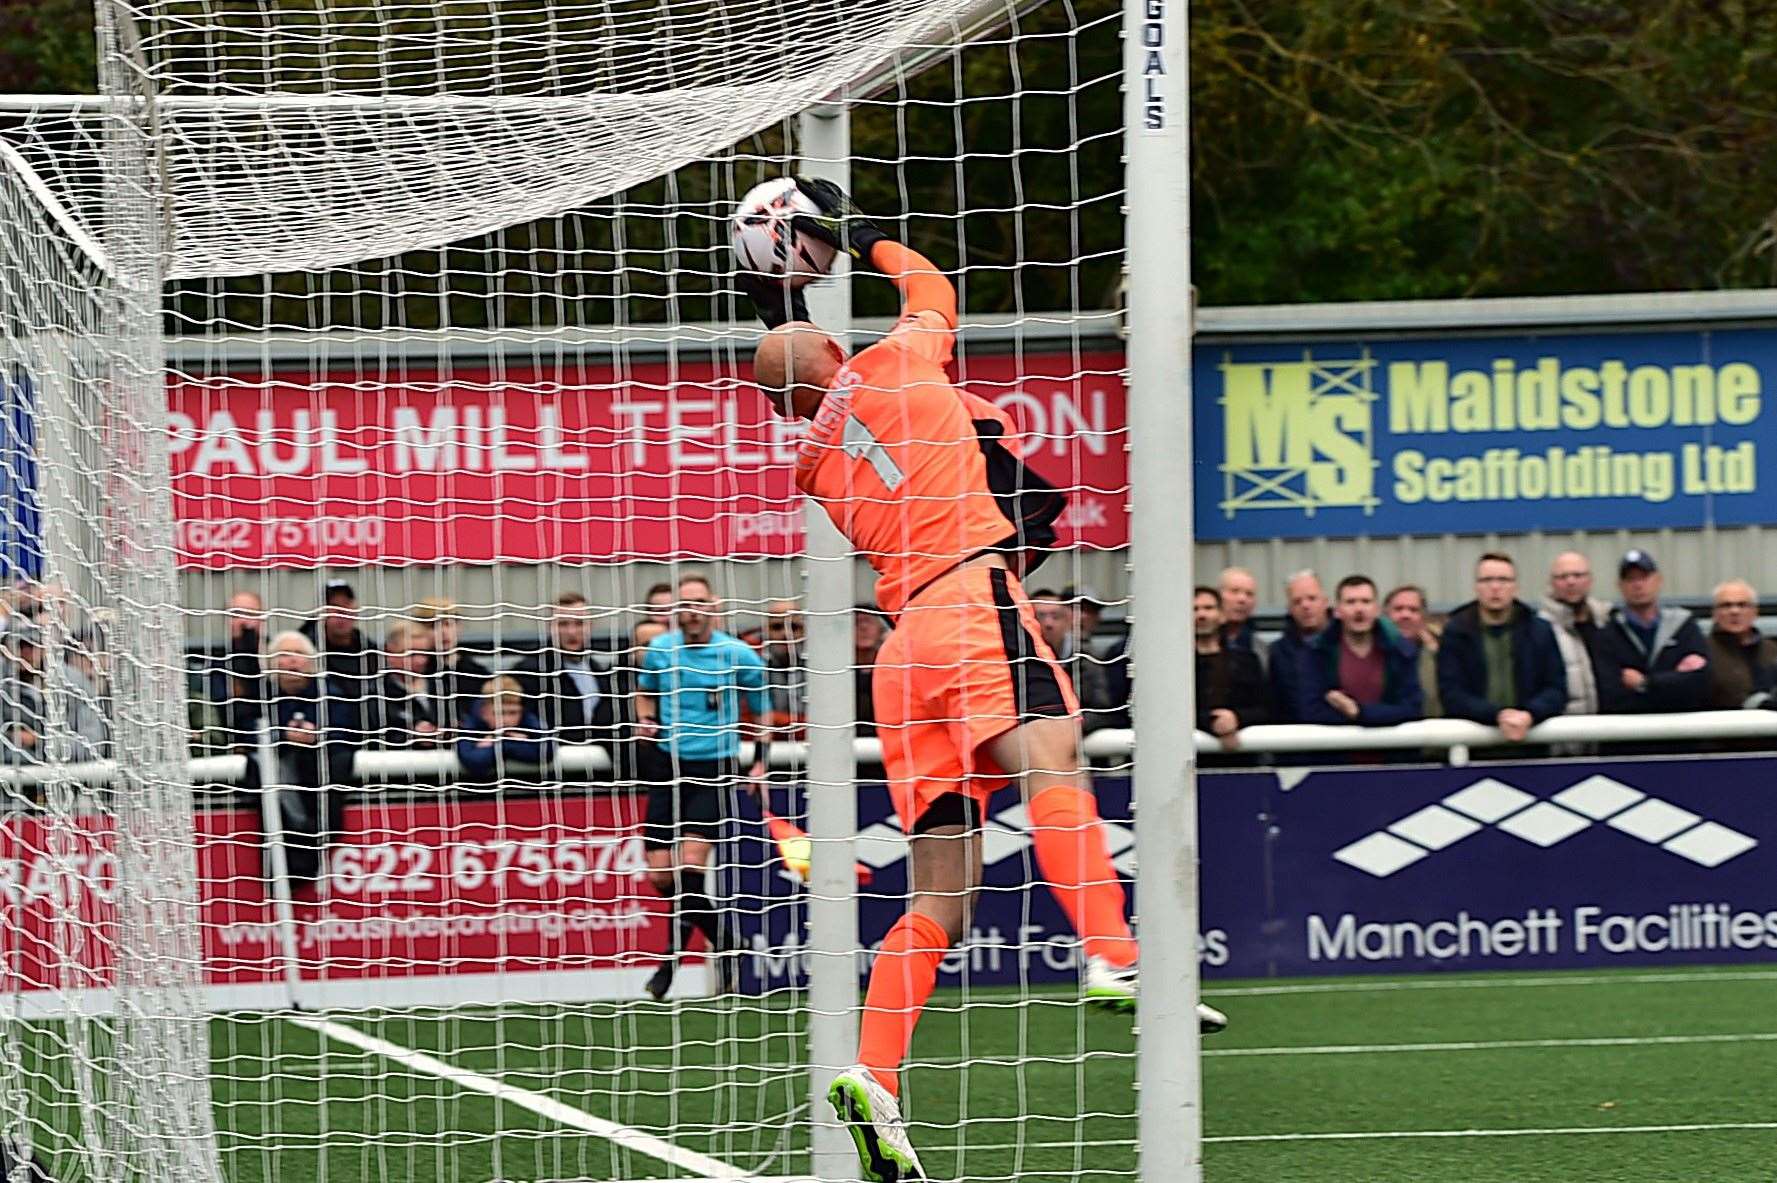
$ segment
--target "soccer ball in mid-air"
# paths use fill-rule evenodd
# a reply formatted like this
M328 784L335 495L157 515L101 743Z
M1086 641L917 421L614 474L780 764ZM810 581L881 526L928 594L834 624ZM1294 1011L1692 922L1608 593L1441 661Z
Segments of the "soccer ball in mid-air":
M819 214L819 207L788 178L779 178L756 186L742 197L731 219L732 240L739 266L744 270L786 280L797 288L830 272L836 251L830 244L798 231L792 221L797 214Z

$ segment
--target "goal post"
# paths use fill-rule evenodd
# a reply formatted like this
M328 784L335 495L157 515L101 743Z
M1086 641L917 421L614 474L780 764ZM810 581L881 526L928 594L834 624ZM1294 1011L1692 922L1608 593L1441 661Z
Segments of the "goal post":
M1194 310L1190 246L1188 0L1127 0L1125 7L1125 132L1127 148L1127 352L1130 402L1132 655L1147 706L1134 713L1137 888L1144 937L1140 1043L1138 1049L1140 1159L1143 1183L1164 1178L1194 1183L1202 1177L1202 1079L1197 1016L1199 922L1195 727L1195 654L1191 614L1184 606L1194 585L1194 556L1191 346Z
M182 633L174 592L160 286L164 227L155 195L152 115L122 71L106 69L119 101L98 109L79 131L52 115L62 157L0 145L0 385L6 390L6 469L0 492L5 537L0 650L0 975L0 1157L14 1178L208 1181L222 1178L208 1080L212 1065L202 997L202 930L183 710ZM101 59L116 62L121 36L110 9L100 5Z
M858 1027L856 861L857 806L852 791L858 772L851 739L857 716L852 684L854 580L849 546L822 509L811 501L805 504L804 584L806 591L809 751L805 774L808 786L808 829L813 842L808 893L809 969L809 1103L812 1116L810 1168L816 1178L846 1180L856 1174L856 1157L848 1133L824 1111L827 1090L835 1076L855 1060ZM850 190L851 124L842 102L823 104L798 115L796 130L801 169ZM851 288L843 277L809 294L811 313L844 344L851 345ZM842 277L850 270L844 254L835 263Z

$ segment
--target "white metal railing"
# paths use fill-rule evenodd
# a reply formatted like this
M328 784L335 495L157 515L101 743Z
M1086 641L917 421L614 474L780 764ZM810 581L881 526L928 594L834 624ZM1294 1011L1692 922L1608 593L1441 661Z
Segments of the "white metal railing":
M1651 742L1777 739L1777 711L1743 710L1670 714L1555 717L1531 729L1523 744L1513 745L1495 728L1460 720L1436 719L1385 727L1302 725L1257 726L1240 730L1229 747L1207 732L1195 732L1199 754L1292 754L1363 751L1444 751L1452 763L1463 764L1473 749L1563 745L1601 745ZM442 749L361 750L355 757L355 775L363 785L457 780L461 771L453 751ZM0 784L29 785L55 780L94 784L110 781L117 767L108 760L56 766L35 765L0 769ZM246 777L247 757L242 754L194 758L188 767L194 785L240 784ZM596 745L569 745L558 748L554 767L564 773L583 775L609 772L612 760ZM1088 759L1103 762L1125 761L1132 755L1132 731L1108 728L1087 736L1083 744ZM773 768L798 769L806 760L806 744L777 742L771 748ZM881 765L881 744L875 737L852 741L858 765ZM743 760L751 758L750 745L743 745Z
M1236 732L1233 745L1225 747L1215 737L1197 732L1198 753L1307 753L1329 751L1441 750L1447 752L1451 763L1466 763L1470 749L1560 745L1609 745L1626 743L1777 738L1777 710L1740 710L1666 714L1557 716L1532 728L1523 744L1512 744L1496 728L1463 720L1432 719L1386 727L1299 725L1256 726ZM1102 731L1086 738L1088 756L1111 756L1128 751L1128 732Z

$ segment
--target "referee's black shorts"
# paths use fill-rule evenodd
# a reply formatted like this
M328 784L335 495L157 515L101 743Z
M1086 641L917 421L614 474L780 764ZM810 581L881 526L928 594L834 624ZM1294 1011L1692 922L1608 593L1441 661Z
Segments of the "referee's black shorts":
M651 785L648 792L643 828L644 847L648 850L672 849L682 838L693 837L715 842L721 838L724 824L734 813L734 802L740 776L737 760L730 759L711 761L671 760L671 780Z

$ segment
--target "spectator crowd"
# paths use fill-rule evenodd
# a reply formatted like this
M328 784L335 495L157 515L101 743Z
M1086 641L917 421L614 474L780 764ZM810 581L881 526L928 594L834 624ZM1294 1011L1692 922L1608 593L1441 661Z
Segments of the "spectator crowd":
M1233 748L1247 727L1273 723L1381 726L1425 718L1462 718L1496 727L1512 742L1550 716L1777 708L1777 642L1759 632L1757 591L1742 578L1715 587L1707 625L1664 598L1662 569L1651 553L1636 547L1619 556L1614 597L1599 595L1587 555L1570 550L1554 558L1543 594L1527 591L1511 556L1490 551L1474 561L1472 599L1439 613L1416 584L1383 589L1363 574L1345 575L1328 589L1315 571L1296 572L1279 589L1286 611L1280 630L1259 628L1261 589L1252 573L1234 566L1192 592L1198 728ZM334 579L298 629L272 632L265 604L249 590L229 597L221 643L191 658L189 712L195 754L257 752L263 722L283 775L297 783L346 780L353 753L366 747L453 751L468 783L499 784L549 761L558 746L592 744L604 749L619 780L659 780L659 754L649 742L644 674L651 649L669 651L696 609L755 650L763 666L763 709L744 721L781 740L804 739L807 714L803 610L793 598L767 602L751 629L729 620L709 581L693 574L677 584L657 583L630 613L598 612L579 592L563 592L548 607L539 642L518 653L466 645L458 606L436 595L372 625L349 582ZM0 761L11 764L106 758L112 751L109 622L49 586L22 585L0 592ZM1127 633L1100 636L1104 605L1090 588L1031 591L1036 628L1074 684L1086 732L1129 725L1137 695ZM873 735L872 670L892 623L862 605L853 616L858 734Z
M465 646L460 609L446 597L428 597L372 632L353 586L342 579L326 583L318 606L297 630L267 634L268 611L258 595L243 591L228 598L225 641L194 658L190 711L193 751L201 756L251 750L263 719L272 725L274 746L286 743L279 682L267 679L302 654L305 695L324 704L325 712L306 711L307 720L327 732L350 737L355 748L454 749L468 783L510 781L506 768L541 764L561 745L592 745L604 749L619 780L658 780L658 751L650 739L649 656L679 652L688 634L735 625L707 577L688 573L676 583L650 586L642 603L627 612L597 611L579 592L563 592L547 607L540 639L520 650ZM1078 688L1087 731L1128 723L1125 663L1091 648L1105 607L1089 589L1043 589L1031 593L1038 630ZM804 615L798 600L767 601L755 625L732 634L759 656L763 672L762 707L743 721L777 740L806 739L807 695ZM853 676L857 735L874 735L873 670L893 624L874 607L860 603L853 612ZM621 636L612 638L613 620L625 626Z
M1729 579L1714 588L1712 618L1706 633L1690 611L1663 599L1663 573L1651 553L1636 547L1619 557L1615 601L1597 597L1588 557L1572 550L1556 557L1549 570L1547 592L1534 602L1522 588L1517 564L1506 553L1485 552L1473 564L1473 598L1435 618L1422 588L1405 584L1381 594L1370 578L1357 573L1338 580L1330 600L1317 573L1305 570L1289 577L1282 588L1288 613L1280 633L1268 642L1252 627L1257 581L1241 567L1223 570L1219 585L1194 588L1197 727L1232 747L1240 729L1262 723L1380 726L1442 716L1495 726L1508 741L1521 743L1536 724L1561 714L1642 714L1777 707L1777 643L1757 630L1758 596L1747 580ZM1133 670L1110 676L1111 684L1131 684Z
M657 797L668 785L735 784L737 738L803 740L807 725L806 621L796 599L772 600L743 628L705 575L654 585L630 611L598 611L578 592L564 591L547 606L539 640L520 652L465 642L459 607L435 595L394 614L367 615L349 581L332 580L297 628L277 630L261 597L245 589L228 598L220 644L188 655L188 709L194 755L246 754L249 792L274 777L289 880L297 894L318 889L358 753L370 747L451 753L468 792L540 785L564 746L601 748L615 780L646 785L674 829L650 850L650 880L680 904L682 927L723 945L696 878L699 811L727 816L728 806ZM1328 589L1316 572L1300 571L1283 580L1281 629L1260 628L1261 587L1251 572L1234 566L1192 592L1197 727L1226 749L1209 762L1253 763L1239 741L1246 728L1284 722L1367 728L1442 716L1494 726L1511 745L1523 744L1538 723L1561 714L1640 714L1777 707L1777 642L1758 631L1758 593L1743 578L1715 586L1708 627L1665 598L1660 564L1638 547L1619 556L1614 597L1600 596L1587 555L1572 550L1554 558L1542 596L1526 590L1509 554L1485 552L1472 565L1472 598L1440 613L1412 583L1384 590L1364 574L1346 574ZM0 588L0 761L14 766L98 760L114 756L110 638L117 624L51 584ZM1032 590L1031 626L1073 682L1086 732L1128 725L1141 703L1128 632L1100 636L1105 605L1089 587ZM893 623L868 605L856 608L853 626L857 734L874 735L873 670ZM662 996L671 982L671 955L658 974Z
M579 592L563 592L547 607L540 641L518 651L465 646L459 608L444 596L427 597L372 634L354 588L343 579L326 583L319 606L300 628L267 635L268 612L257 594L242 591L228 598L225 641L192 659L189 709L194 755L255 752L262 723L269 726L274 750L310 739L291 730L292 700L306 700L302 723L353 748L448 749L458 756L467 783L508 782L511 770L541 765L562 745L593 745L604 749L619 780L657 780L661 772L652 734L648 669L723 621L725 610L708 578L688 574L676 584L656 584L632 613L602 613L627 625L620 638L598 634L602 617ZM795 600L768 603L759 626L738 636L764 664L764 708L745 720L780 738L802 738L807 721L802 612ZM871 669L890 626L875 610L860 606L855 619L859 730L871 731ZM10 630L8 680L23 689L5 696L8 703L34 703L30 690L41 655L33 631ZM313 760L282 770L306 780L321 774Z

